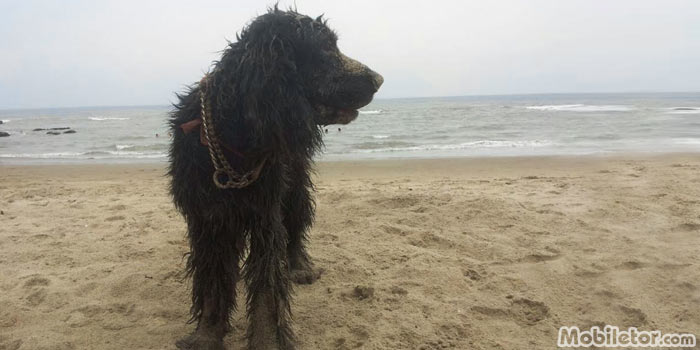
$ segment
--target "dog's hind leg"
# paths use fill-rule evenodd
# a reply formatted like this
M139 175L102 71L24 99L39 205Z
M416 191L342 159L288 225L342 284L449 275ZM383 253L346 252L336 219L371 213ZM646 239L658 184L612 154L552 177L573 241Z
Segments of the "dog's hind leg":
M234 228L225 220L210 219L206 222L195 222L191 219L188 226L191 249L187 264L189 273L193 278L192 297L192 321L197 321L197 328L192 334L176 342L177 349L190 350L225 350L223 339L230 327L229 321L231 313L235 310L236 292L236 283L239 278L239 258L243 248L243 239L239 233L229 231Z
M310 191L311 184L305 172L297 175L306 180L290 188L285 198L283 205L284 215L283 222L288 234L288 239L287 252L289 261L290 277L294 282L301 284L308 284L312 283L320 277L322 269L315 268L306 249L307 235L308 230L312 225L314 217L314 203Z
M267 217L258 217L250 234L250 244L249 255L244 266L244 275L248 285L247 305L249 323L247 336L249 350L294 350L294 337L290 323L290 310L291 288L286 250L287 242L287 234L281 219L281 209L279 203L267 213Z

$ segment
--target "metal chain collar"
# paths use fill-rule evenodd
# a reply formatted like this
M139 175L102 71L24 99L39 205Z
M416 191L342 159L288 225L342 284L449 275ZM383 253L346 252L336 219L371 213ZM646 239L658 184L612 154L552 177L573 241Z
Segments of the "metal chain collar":
M243 188L249 186L259 178L262 169L268 158L263 158L257 166L244 174L240 174L234 170L223 153L220 142L217 138L208 102L208 90L210 81L208 73L200 82L199 86L200 90L201 113L202 125L208 149L214 169L213 178L214 183L219 189ZM226 181L222 182L223 178Z

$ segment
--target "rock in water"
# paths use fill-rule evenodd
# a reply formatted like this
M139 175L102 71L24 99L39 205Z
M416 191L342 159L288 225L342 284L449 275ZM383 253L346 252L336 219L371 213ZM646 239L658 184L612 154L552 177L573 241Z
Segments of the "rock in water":
M54 128L38 128L31 130L34 131L43 131L48 130L52 131L59 130L68 130L71 128L69 127L56 127Z
M45 134L52 135L59 135L62 133L55 131L49 131Z
M0 137L9 137L10 135L10 134L6 132L0 131Z
M68 130L63 132L65 134L72 134L77 132L74 130Z

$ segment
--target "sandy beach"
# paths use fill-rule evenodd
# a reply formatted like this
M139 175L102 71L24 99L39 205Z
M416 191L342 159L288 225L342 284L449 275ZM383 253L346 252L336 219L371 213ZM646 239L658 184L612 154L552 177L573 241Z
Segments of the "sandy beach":
M311 233L310 253L325 273L314 285L296 286L293 311L300 349L555 349L560 326L614 325L666 332L700 334L700 154L614 155L610 156L489 158L331 162L318 163L317 220ZM187 247L184 222L170 201L163 163L125 165L0 165L0 350L139 349L173 349L175 340L193 330L188 324L189 284L182 274ZM242 349L245 320L241 307L233 320L234 333L227 338L228 349Z

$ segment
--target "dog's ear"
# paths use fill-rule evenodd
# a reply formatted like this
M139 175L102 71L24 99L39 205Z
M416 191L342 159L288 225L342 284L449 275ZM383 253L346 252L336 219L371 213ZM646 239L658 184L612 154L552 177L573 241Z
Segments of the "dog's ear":
M243 50L238 67L238 92L244 106L244 113L243 118L257 144L266 146L284 143L286 135L290 129L307 128L305 122L307 111L302 112L308 103L303 94L303 84L297 70L295 59L295 46L293 40L288 33L280 33L279 27L269 22L267 26L258 26L249 30L245 39L241 42Z
M284 80L288 85L297 73L297 69L294 59L294 46L289 39L284 34L275 32L274 28L266 30L259 30L255 33L251 33L243 45L243 54L238 67L239 71L238 76L244 79L239 83L242 90L251 93L255 93L261 90L267 90L281 87L280 80Z
M218 100L216 105L221 107L219 115L223 118L235 118L239 126L244 128L250 147L260 149L273 147L282 152L301 152L311 154L308 149L296 150L301 145L309 145L316 149L320 147L321 136L313 117L314 111L305 93L305 74L297 70L297 50L300 46L299 37L295 30L295 22L291 21L287 14L279 12L271 12L258 18L240 33L237 42L230 44L214 69L215 83L212 91Z

